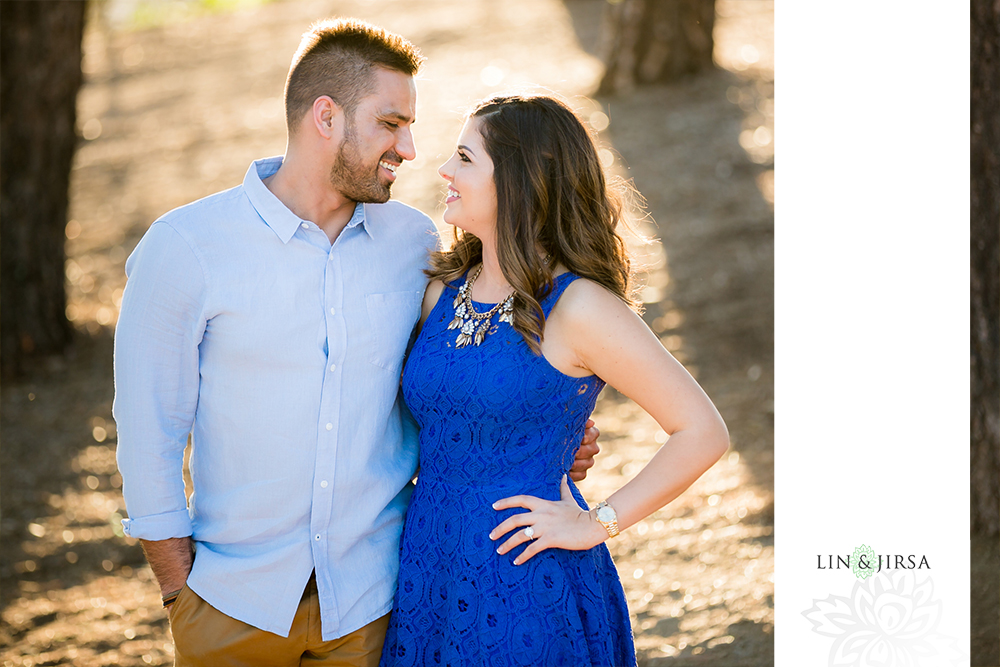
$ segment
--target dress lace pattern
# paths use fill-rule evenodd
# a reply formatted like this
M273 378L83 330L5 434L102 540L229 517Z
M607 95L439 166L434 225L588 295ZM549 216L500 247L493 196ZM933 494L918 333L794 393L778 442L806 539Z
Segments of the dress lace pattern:
M423 327L403 372L403 390L407 404L420 426L420 473L408 511L402 540L398 588L382 657L382 666L441 665L476 667L592 665L606 667L636 664L625 594L605 544L586 551L547 549L520 566L512 565L523 546L501 556L487 534L505 518L524 509L493 511L493 501L522 493L558 501L562 476L570 469L584 425L605 382L596 377L572 378L552 367L544 357L535 355L511 326L503 322L477 347L455 348L455 332L446 328L454 316L455 287L447 286ZM541 302L546 317L564 290L577 276L567 273L556 277L553 289ZM572 494L583 509L587 505L571 481ZM476 304L478 310L488 309L490 304Z

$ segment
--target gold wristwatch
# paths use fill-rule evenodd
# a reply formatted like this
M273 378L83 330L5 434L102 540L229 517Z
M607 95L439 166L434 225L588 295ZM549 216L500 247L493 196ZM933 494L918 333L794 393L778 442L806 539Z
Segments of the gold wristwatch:
M596 517L598 522L602 524L609 534L609 538L613 538L620 533L617 521L617 515L615 511L606 501L602 501L596 507Z

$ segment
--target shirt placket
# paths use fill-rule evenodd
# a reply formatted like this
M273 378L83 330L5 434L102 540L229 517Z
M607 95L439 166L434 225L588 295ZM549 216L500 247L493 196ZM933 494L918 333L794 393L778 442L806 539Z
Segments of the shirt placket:
M311 522L312 546L319 595L325 618L336 618L336 627L328 629L339 633L340 615L334 584L331 578L330 540L337 540L337 529L333 516L334 483L337 467L342 400L342 365L346 351L346 332L342 268L337 258L344 244L344 238L353 230L345 229L329 248L322 289L326 328L327 357L322 390L319 419L317 425L317 441Z

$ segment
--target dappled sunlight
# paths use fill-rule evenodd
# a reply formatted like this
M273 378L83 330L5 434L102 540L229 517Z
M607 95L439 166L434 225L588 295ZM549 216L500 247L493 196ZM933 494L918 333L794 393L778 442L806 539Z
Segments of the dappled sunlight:
M172 664L174 649L166 629L166 618L160 611L159 594L148 568L123 569L111 575L103 573L80 585L62 586L57 582L25 582L22 586L24 595L5 610L4 619L20 645L34 647L32 653L6 661L4 665L43 665L66 664L81 665Z
M24 469L15 457L27 457L44 462L44 475L28 493L20 493L4 507L4 566L16 579L16 597L6 583L3 612L3 642L15 647L13 654L2 654L4 665L72 664L76 665L169 664L174 649L165 635L166 619L158 611L158 590L135 540L124 537L120 521L125 512L120 490L122 482L115 463L116 428L109 415L110 403L104 401L105 381L111 378L106 368L65 391L58 372L26 388L4 388L4 414L18 413L21 428L5 424L5 446L19 451L5 451L5 469ZM66 403L59 393L85 392L88 382L96 382L101 391L89 395L94 404ZM21 531L16 524L18 516L26 518Z
M122 480L117 471L114 446L94 445L85 448L70 462L70 470L78 476L78 484L65 489L61 494L47 493L44 505L45 514L38 516L26 526L28 534L20 547L25 558L13 564L14 571L19 574L43 573L50 574L58 570L63 560L70 565L77 565L83 552L90 556L83 565L99 564L106 573L121 567L122 544L105 544L116 538L124 539L126 544L135 545L135 541L124 537L121 522L126 513L120 493ZM94 426L94 437L104 439L107 431L101 426ZM96 553L105 554L105 558L93 559ZM96 417L102 423L113 428L113 424ZM131 573L130 566L123 574L128 577Z
M717 65L730 71L746 73L750 76L773 78L774 66L774 0L716 0L716 19L714 31L715 47L713 58Z
M739 107L745 114L739 138L740 145L755 164L774 165L774 33L773 18L774 4L772 0L716 0L717 18L715 29L716 46L714 59L718 65L736 75L740 83L729 87L726 98ZM758 176L757 183L764 200L774 206L774 173L772 168Z

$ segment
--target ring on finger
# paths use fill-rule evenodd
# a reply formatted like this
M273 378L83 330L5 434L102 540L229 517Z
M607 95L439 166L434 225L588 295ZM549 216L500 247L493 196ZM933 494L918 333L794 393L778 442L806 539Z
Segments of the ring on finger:
M534 530L532 526L529 526L525 528L523 532L525 536L529 539L533 539L535 538L534 534Z

